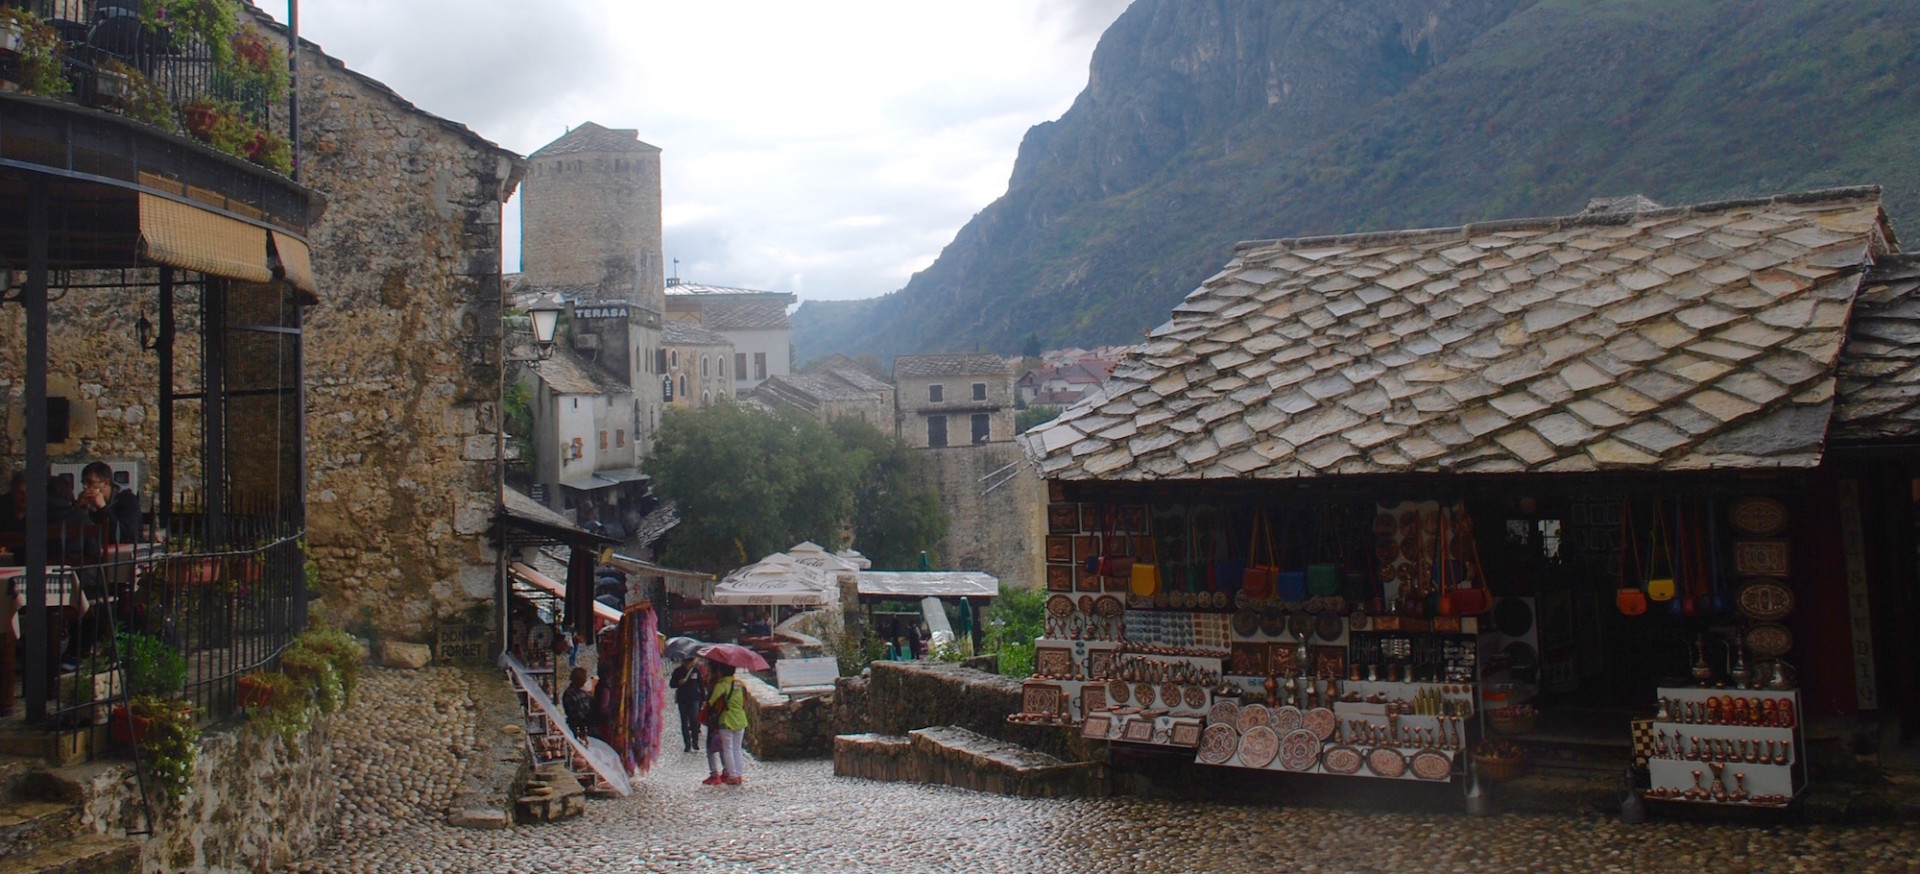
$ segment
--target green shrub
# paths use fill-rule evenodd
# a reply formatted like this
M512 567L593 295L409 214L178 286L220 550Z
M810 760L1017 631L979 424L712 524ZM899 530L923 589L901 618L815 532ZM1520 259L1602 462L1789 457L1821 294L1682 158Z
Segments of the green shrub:
M177 695L184 689L187 673L186 659L178 652L158 638L146 634L122 632L118 637L121 656L126 665L128 695L170 697Z

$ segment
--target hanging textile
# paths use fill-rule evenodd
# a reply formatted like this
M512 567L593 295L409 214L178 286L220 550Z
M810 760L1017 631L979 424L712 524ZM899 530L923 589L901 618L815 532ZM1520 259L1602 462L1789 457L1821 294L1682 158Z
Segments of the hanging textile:
M569 628L578 640L591 640L595 632L594 598L596 557L589 548L577 545L570 548L565 587L566 621Z
M610 731L610 740L630 774L645 773L658 758L665 708L665 681L657 636L656 616L649 603L643 602L628 608L623 614L616 635L617 651L609 653L604 645L599 657L612 660L612 677L603 672L602 682L612 680L618 693Z

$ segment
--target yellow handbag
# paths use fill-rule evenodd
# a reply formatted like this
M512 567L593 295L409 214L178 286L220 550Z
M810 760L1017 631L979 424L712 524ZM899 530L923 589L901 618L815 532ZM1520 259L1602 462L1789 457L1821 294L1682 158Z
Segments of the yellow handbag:
M1657 498L1654 502L1654 517L1649 566L1649 577L1647 583L1647 597L1653 601L1665 603L1672 600L1676 593L1676 582L1673 575L1674 561L1670 552L1663 552L1661 545L1664 525L1664 520L1661 502ZM1664 553L1668 561L1668 570L1665 576L1655 576L1657 563Z
M1130 589L1133 594L1140 597L1153 597L1161 588L1161 577L1158 565L1135 560L1130 571Z

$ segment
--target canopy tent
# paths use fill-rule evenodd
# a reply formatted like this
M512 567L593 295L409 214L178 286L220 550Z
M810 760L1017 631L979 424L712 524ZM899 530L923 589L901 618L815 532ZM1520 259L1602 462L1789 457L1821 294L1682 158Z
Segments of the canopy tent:
M883 598L917 599L930 596L941 598L993 598L999 595L999 584L996 577L982 572L958 571L861 571L857 579L857 593L863 600Z
M776 554L757 563L738 569L714 585L711 596L705 599L707 603L720 606L823 606L838 603L838 587L823 573L808 566L775 560Z

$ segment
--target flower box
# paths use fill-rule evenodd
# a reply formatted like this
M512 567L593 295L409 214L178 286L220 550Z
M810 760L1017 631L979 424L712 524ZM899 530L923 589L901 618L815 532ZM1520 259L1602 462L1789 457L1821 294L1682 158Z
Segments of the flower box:
M257 675L246 675L239 678L237 682L238 701L243 708L248 707L269 708L276 703L275 687Z
M126 705L116 705L111 711L109 722L109 732L114 741L120 744L130 746L142 740L153 721L150 717L130 712Z

